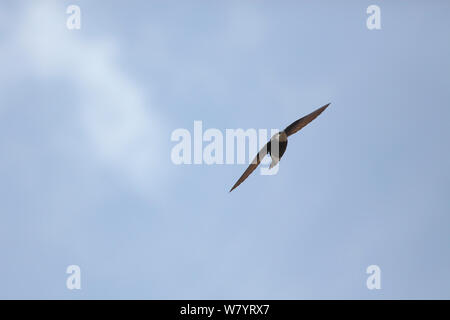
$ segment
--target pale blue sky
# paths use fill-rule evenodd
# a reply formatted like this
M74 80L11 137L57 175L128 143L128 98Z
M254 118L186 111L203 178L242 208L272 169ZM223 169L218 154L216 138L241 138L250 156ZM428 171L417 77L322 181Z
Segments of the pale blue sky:
M0 298L160 298L238 298L296 299L311 298L450 298L450 148L450 41L450 1L107 1L4 1L0 4ZM253 175L231 194L227 192L246 167L242 165L176 166L170 161L171 132L178 127L192 130L194 120L202 120L204 128L280 128L329 101L333 105L301 133L292 137L277 176ZM70 4L82 7L82 30L67 31L65 9ZM69 291L66 287L66 266L73 264L81 266L82 290ZM366 28L366 8L373 3L381 7L382 30L370 31ZM365 269L375 263L382 270L381 290L367 290Z

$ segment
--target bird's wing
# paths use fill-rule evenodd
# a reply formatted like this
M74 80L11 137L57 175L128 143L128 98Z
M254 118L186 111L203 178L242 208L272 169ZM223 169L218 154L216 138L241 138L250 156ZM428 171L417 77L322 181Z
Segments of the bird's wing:
M267 154L270 142L270 140L258 153L253 160L249 166L239 179L234 185L229 192L230 192L239 186L242 182L246 180L247 177L257 168L261 161Z
M294 122L284 129L285 133L289 136L295 133L300 130L312 121L324 111L329 105L330 104L327 104L305 116Z

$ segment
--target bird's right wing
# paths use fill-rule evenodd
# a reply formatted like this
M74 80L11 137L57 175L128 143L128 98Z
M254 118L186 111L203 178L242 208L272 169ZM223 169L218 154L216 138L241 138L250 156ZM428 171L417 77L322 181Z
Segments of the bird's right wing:
M330 104L327 104L305 116L294 122L284 129L284 132L289 136L299 131L300 130L312 121L324 111L329 105Z
M234 185L229 192L230 192L236 188L244 181L245 181L248 176L257 168L261 161L267 154L270 142L270 140L258 153L253 160L249 166L242 175L239 179Z

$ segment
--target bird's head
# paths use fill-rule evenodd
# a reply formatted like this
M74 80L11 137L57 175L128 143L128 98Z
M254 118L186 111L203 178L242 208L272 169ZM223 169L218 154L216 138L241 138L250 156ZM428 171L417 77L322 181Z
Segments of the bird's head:
M276 141L282 142L287 141L287 134L283 131L277 133L272 136L271 141L278 140Z

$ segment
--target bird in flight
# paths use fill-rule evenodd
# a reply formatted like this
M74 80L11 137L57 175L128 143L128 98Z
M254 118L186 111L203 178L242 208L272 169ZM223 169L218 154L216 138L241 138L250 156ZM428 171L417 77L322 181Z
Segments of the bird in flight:
M274 135L266 145L260 150L246 170L239 179L234 185L229 192L233 191L236 188L243 182L247 179L247 178L258 166L263 158L269 153L272 160L269 169L273 168L278 163L285 152L287 147L288 141L288 137L292 135L300 130L307 125L322 113L330 104L330 102L307 115L297 120L288 126L282 131Z

